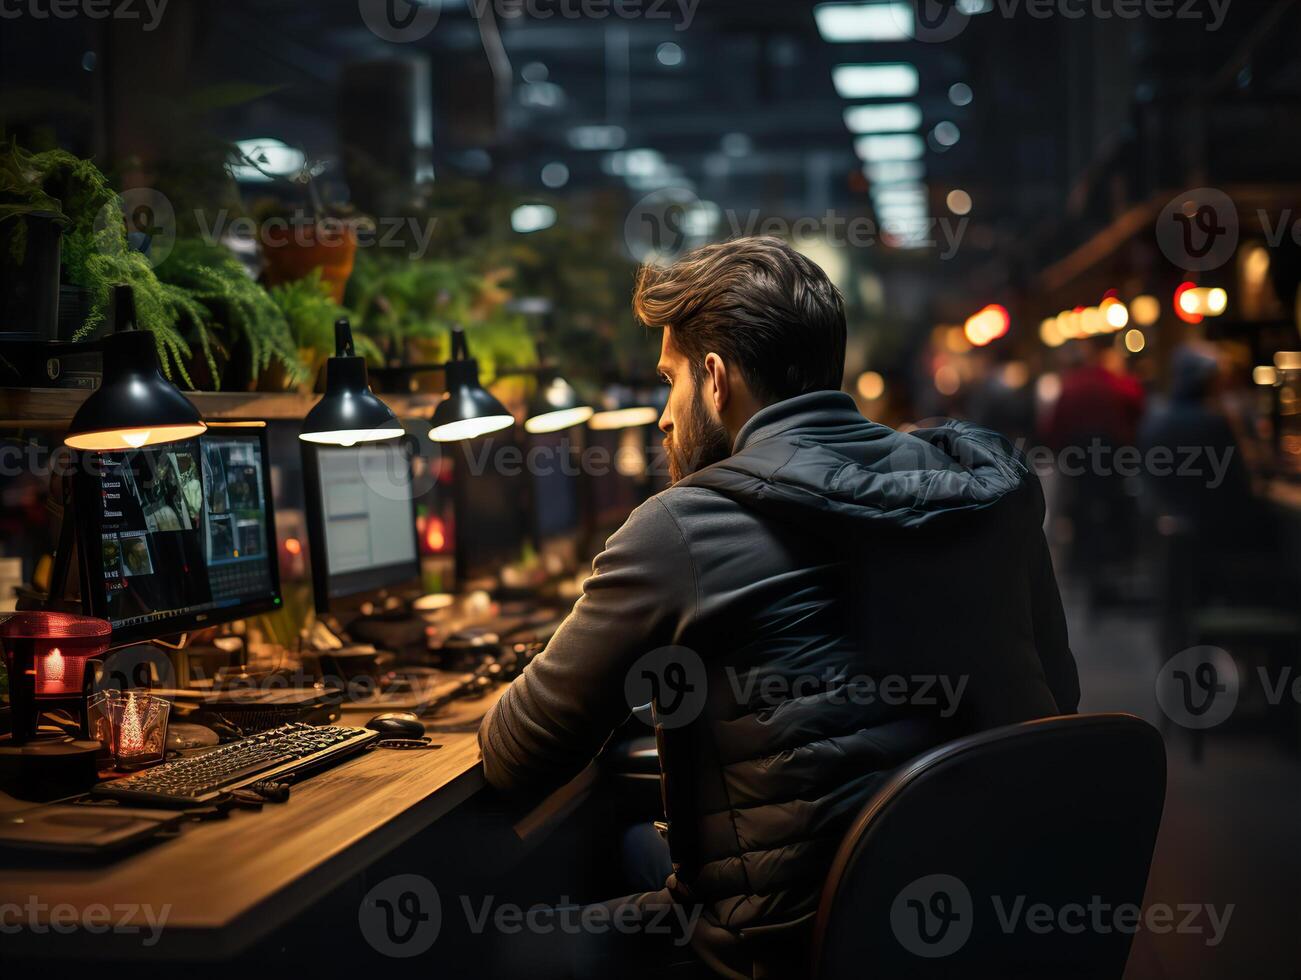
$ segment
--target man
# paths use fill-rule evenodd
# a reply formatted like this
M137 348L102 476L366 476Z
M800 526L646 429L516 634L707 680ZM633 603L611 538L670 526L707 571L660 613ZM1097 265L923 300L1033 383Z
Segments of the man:
M637 508L596 560L582 597L550 643L491 711L479 733L488 781L508 793L545 792L584 768L629 713L624 682L646 652L673 646L661 678L658 734L672 871L663 893L628 901L704 907L690 942L708 961L743 975L790 975L801 966L823 880L843 834L888 771L925 749L961 733L1076 710L1079 684L1042 527L1043 499L1037 482L998 435L960 423L906 435L864 419L841 387L847 330L842 299L821 269L778 239L748 238L702 248L669 268L643 268L633 302L640 321L663 332L659 371L671 389L661 421L674 485ZM666 720L662 710L670 700L694 714Z

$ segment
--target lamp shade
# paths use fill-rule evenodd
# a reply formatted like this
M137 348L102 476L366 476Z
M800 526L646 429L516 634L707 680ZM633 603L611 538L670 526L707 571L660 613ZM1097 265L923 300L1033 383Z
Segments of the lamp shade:
M389 407L370 390L365 359L354 355L350 324L342 317L336 324L336 355L327 360L325 391L321 399L306 416L299 438L304 441L327 445L352 446L358 443L378 441L402 436L404 431Z
M448 392L434 411L430 436L436 442L449 442L473 438L510 427L516 421L503 405L480 384L477 361L468 356L468 348L463 331L458 328L453 331L452 346L452 358L445 367Z
M592 417L594 410L590 405L585 404L571 385L562 377L554 377L547 383L541 384L529 408L529 414L525 424L526 431L532 434L539 434L558 431L583 423Z
M150 331L122 329L103 340L103 368L101 384L82 404L75 414L64 441L71 448L92 451L120 451L196 437L207 429L197 408L162 374L153 335ZM115 292L115 317L119 328L134 323L134 301L129 287L119 287Z
M656 407L650 395L636 392L623 386L615 386L606 392L602 409L593 415L589 423L590 428L597 431L617 430L656 423L662 413L662 409Z

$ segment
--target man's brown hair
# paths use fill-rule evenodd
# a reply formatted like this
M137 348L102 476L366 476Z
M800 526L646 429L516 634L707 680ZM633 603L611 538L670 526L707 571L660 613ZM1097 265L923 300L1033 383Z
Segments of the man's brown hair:
M843 379L846 342L846 326L843 298L821 268L783 241L772 237L752 237L704 246L666 267L642 266L633 297L634 313L644 325L657 328L670 327L673 345L690 361L693 377L700 379L705 357L711 350L738 368L757 399L769 403L813 391L840 389Z

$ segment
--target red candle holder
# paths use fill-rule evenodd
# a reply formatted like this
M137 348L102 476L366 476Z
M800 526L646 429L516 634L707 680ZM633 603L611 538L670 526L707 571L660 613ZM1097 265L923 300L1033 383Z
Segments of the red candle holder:
M0 642L9 679L13 729L12 742L19 746L36 737L40 711L67 706L85 723L86 664L89 660L102 656L109 646L112 626L105 620L56 612L27 611L17 613L0 622Z

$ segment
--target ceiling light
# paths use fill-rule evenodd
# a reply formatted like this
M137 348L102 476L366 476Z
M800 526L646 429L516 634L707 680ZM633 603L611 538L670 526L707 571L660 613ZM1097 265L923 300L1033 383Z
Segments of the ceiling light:
M925 177L925 165L918 161L883 161L867 165L863 170L873 184L886 184L917 181Z
M891 104L850 106L844 110L845 123L850 132L855 134L905 132L919 129L922 122L922 114L920 109L915 103L897 103Z
M924 153L924 143L916 134L891 134L889 135L872 135L860 137L855 141L855 150L864 161L871 163L886 161L910 161L919 159Z
M846 64L833 67L833 83L838 95L847 99L894 97L910 97L916 95L919 89L919 79L917 69L910 63L880 63L876 64Z
M911 39L915 32L914 12L911 3L900 0L889 2L847 3L822 3L814 8L815 22L824 40L830 42L899 41Z

